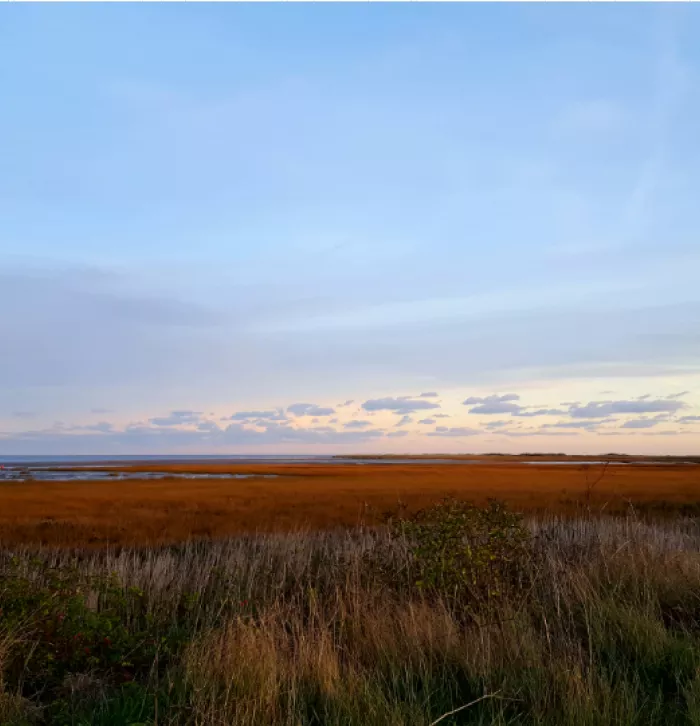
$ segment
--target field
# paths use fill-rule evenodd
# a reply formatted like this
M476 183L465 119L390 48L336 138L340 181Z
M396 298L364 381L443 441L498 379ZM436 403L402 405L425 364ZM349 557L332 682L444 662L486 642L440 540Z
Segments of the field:
M196 472L276 474L276 479L103 481L0 483L0 540L9 543L34 543L80 545L170 543L201 537L219 537L246 532L331 529L337 527L379 523L385 513L403 503L411 512L448 495L482 504L494 497L520 511L576 514L584 506L616 513L634 507L639 511L664 510L692 512L700 506L700 465L667 465L650 463L626 466L572 465L525 465L509 460L496 463L483 460L475 464L426 464L418 462L409 464L229 465L225 464L153 465L136 467L140 471Z
M487 463L476 465L399 464L275 466L279 479L2 483L0 494L0 722L4 726L506 726L700 726L700 528L697 469L690 466L534 466ZM395 518L378 526L382 512L391 508ZM509 501L510 507L486 502L490 496Z

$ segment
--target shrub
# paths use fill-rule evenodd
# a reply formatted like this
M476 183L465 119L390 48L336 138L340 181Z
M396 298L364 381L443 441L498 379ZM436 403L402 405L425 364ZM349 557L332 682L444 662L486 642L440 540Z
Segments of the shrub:
M446 499L436 505L420 511L410 519L399 518L390 525L394 536L404 538L409 552L413 584L424 593L440 595L456 602L480 605L504 598L523 587L524 566L532 557L531 534L524 525L521 514L508 511L503 504L492 500L485 509L454 499Z
M113 574L91 575L72 567L53 568L45 560L10 558L0 588L0 613L3 625L19 633L15 646L7 657L4 668L12 682L21 683L25 692L49 691L59 698L65 693L75 690L72 685L73 674L89 673L93 682L120 684L149 673L158 657L163 663L188 635L171 620L160 619L147 609L147 595L139 587L124 587Z

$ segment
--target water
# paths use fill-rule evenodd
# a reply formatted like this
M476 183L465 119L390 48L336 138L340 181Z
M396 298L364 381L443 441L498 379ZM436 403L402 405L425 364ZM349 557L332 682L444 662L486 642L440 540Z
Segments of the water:
M200 462L237 463L251 461L278 461L331 460L336 457L329 456L299 455L270 455L266 454L258 455L222 455L218 454L180 455L156 455L21 455L17 456L7 455L0 455L0 465L11 465L54 464L95 466L100 465L127 465L141 463L161 462L166 463L170 462L195 463Z
M614 465L626 465L626 462L616 461L585 461L567 460L539 461L535 460L533 461L524 461L519 463L534 465L542 464L547 465L607 465L605 464ZM640 463L654 463L652 462L637 462Z
M125 467L142 464L146 465L175 463L204 464L210 463L238 465L268 463L277 465L302 463L356 465L477 465L481 464L498 465L502 464L555 465L630 465L691 464L695 462L678 460L668 461L651 461L560 460L532 459L524 461L494 459L406 458L347 457L340 455L308 455L244 454L223 455L217 454L194 455L54 455L14 456L0 455L0 466L21 466L36 469L78 469L86 466L95 469L108 469L112 467Z
M50 482L71 481L117 481L121 480L198 479L216 479L225 480L278 478L276 474L256 473L227 473L152 471L117 471L114 467L128 467L140 464L169 463L203 463L258 464L262 462L279 464L328 464L365 466L370 465L445 465L460 466L486 464L491 465L603 466L607 464L615 466L646 465L672 465L693 463L680 461L666 462L643 461L633 462L597 460L541 460L537 459L524 461L433 458L371 458L313 455L187 455L109 456L48 456L0 457L0 481L22 481L27 479Z
M39 467L8 467L0 470L0 481L25 481L29 479L35 481L108 481L133 480L184 479L214 479L235 480L256 478L261 479L270 479L279 477L274 474L245 474L190 472L186 473L164 472L130 472L107 470L86 470L80 471Z

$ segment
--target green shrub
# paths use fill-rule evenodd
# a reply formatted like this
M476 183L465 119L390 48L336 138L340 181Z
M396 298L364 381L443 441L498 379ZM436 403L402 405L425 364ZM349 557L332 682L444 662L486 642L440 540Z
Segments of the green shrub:
M161 621L147 607L146 594L136 587L124 587L114 575L91 576L71 567L52 568L45 560L12 558L9 562L0 589L0 613L3 625L20 634L4 668L9 682L19 684L26 693L53 691L60 697L73 673L90 673L92 678L105 683L126 683L150 671L156 658L166 664L170 654L178 650L188 634L171 619Z
M424 593L436 594L457 602L478 605L503 599L523 587L524 565L532 558L531 535L524 525L520 514L508 511L500 502L492 501L483 509L455 499L446 499L432 507L422 510L410 519L398 518L391 525L394 536L402 538L408 545L413 584Z

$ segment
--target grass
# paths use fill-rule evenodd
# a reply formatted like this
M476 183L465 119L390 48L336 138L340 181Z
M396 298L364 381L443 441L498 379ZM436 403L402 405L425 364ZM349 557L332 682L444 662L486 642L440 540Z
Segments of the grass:
M700 725L700 527L694 518L667 518L654 522L628 517L531 518L524 521L503 510L485 515L454 502L406 522L399 519L387 527L252 535L175 545L96 550L12 546L0 551L0 725L112 726L146 724L329 726L415 726L471 724L605 725Z

